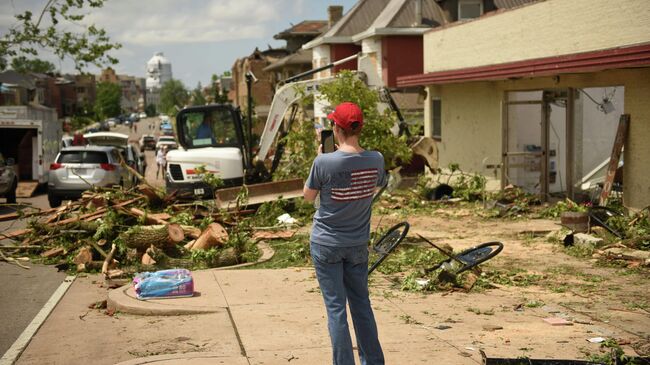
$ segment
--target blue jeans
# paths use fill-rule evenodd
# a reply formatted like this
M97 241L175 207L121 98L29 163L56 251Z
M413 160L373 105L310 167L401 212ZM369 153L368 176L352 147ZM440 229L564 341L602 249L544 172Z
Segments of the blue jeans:
M354 354L347 319L346 300L349 305L356 336L360 359L362 365L384 365L384 357L378 338L377 328L369 298L368 285L368 249L366 245L351 247L333 247L321 245L311 242L311 253L317 277L328 315L328 327L333 349L333 365L354 365Z

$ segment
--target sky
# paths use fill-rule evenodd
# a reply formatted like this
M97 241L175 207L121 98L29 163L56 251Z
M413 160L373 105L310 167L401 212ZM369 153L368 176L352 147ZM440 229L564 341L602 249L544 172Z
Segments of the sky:
M157 52L163 52L165 57L171 62L173 77L180 80L189 88L194 88L199 81L204 85L209 82L211 75L230 70L235 60L248 55L257 47L265 50L269 45L275 48L284 46L285 42L272 39L274 35L304 20L326 20L328 5L343 5L345 14L357 0L135 0L106 0L104 7L97 9L85 8L85 25L93 24L106 30L111 40L122 44L122 49L109 53L121 61L113 67L118 74L145 77L146 62ZM29 10L39 14L47 0L1 0L0 5L0 34L4 34L15 22L13 15ZM51 61L64 73L75 73L72 62L59 59L47 52L41 52L38 57ZM83 28L81 24L63 24L70 29ZM84 71L94 73L101 72L97 67L90 67Z

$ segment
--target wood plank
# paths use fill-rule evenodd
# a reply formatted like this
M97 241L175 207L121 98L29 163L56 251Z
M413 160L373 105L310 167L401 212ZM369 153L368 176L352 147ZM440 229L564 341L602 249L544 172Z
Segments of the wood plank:
M17 186L16 193L16 197L21 198L27 198L31 197L38 186L40 184L36 181L19 181Z
M607 205L607 201L613 185L616 172L624 145L630 120L630 114L622 114L620 118L616 136L615 139L609 164L607 170L603 187L599 201L599 205L603 206Z

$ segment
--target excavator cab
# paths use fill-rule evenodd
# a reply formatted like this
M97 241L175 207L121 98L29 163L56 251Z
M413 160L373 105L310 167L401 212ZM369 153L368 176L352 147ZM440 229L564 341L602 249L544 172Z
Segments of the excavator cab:
M239 111L232 106L227 104L215 104L213 105L192 107L184 109L177 115L176 121L179 144L186 150L197 148L214 147L240 147L245 145L241 119Z

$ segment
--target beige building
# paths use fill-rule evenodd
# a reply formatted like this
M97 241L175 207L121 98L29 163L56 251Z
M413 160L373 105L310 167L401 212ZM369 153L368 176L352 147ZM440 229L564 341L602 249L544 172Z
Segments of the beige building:
M424 74L398 77L398 87L424 86L427 93L425 116L425 134L439 137L439 157L441 167L455 161L465 170L483 173L495 188L513 183L547 198L554 194L575 197L586 192L586 181L604 173L604 164L610 156L620 114L630 114L630 123L624 150L623 187L624 204L634 210L650 206L650 144L650 43L650 3L646 0L548 0L488 14L476 19L432 30L424 35Z

